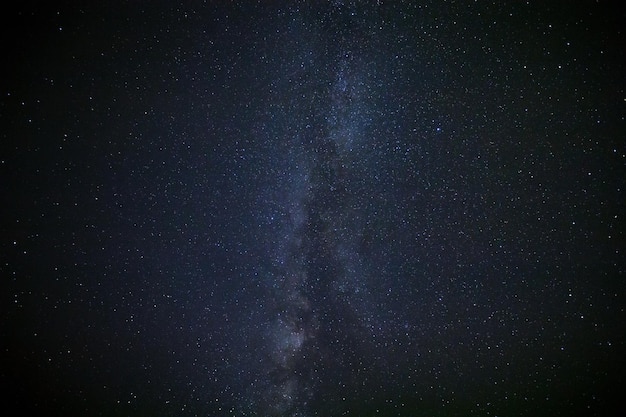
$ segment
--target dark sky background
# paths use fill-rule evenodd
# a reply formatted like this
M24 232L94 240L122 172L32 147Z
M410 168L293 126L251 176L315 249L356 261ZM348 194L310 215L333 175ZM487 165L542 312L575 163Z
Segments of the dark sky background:
M624 186L626 156L624 10L604 1L250 2L21 2L2 12L3 76L0 81L0 328L2 403L16 415L75 416L617 416L625 375Z

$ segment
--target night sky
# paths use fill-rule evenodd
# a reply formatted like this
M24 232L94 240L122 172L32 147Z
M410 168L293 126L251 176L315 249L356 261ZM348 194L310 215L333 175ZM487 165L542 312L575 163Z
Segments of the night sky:
M27 416L408 416L617 416L626 381L625 193L626 164L625 17L623 9L600 1L377 1L337 2L222 1L177 3L168 1L19 2L1 14L3 75L0 81L0 369L3 407Z

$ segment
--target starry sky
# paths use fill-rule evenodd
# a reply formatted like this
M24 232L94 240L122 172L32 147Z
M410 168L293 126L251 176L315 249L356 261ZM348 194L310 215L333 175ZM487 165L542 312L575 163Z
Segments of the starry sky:
M616 416L625 372L624 185L626 159L624 10L604 1L241 1L20 2L1 14L4 75L0 81L0 349L3 405L28 416L413 416Z

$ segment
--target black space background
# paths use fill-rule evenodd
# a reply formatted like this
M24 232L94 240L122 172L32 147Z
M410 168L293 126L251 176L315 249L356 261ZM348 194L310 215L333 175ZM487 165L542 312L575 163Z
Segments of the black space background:
M3 403L14 415L191 416L375 416L618 416L625 375L624 206L625 119L623 8L604 2L245 2L115 2L20 2L1 14L3 75L0 81L0 336ZM304 344L289 350L301 334Z

